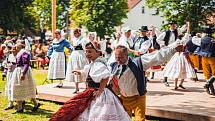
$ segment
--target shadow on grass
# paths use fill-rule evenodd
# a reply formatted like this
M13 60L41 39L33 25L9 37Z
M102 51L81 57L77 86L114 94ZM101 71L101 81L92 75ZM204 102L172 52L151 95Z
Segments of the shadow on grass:
M42 115L43 117L50 118L51 116L54 112L50 110L40 108L35 112L30 111L34 108L32 107L34 106L26 104L24 107L25 111L21 114L34 115Z

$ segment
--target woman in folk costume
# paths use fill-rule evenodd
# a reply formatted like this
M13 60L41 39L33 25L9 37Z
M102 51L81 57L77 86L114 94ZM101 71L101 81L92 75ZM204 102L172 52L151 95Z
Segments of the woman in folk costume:
M76 75L71 71L78 70L82 70L87 63L87 59L84 53L85 45L87 43L84 37L82 36L81 35L81 30L79 29L75 29L73 33L75 38L73 39L73 43L74 51L72 51L72 52L69 59L68 64L67 63L68 67L66 73L66 79L64 79L70 82L75 82L75 86L76 88L74 93L77 93L79 90L79 83L84 81L83 76L81 75Z
M11 91L12 87L11 86L12 83L11 82L12 75L16 65L16 57L15 57L17 53L16 48L16 46L13 46L11 50L11 54L8 56L7 61L7 69L8 67L7 76L7 80L5 88L5 93L8 98L9 104L8 102L8 107L4 109L6 110L9 110L14 108L13 101L10 99L12 98Z
M164 77L172 78L175 79L175 88L173 89L177 90L178 88L179 87L183 89L187 89L183 86L184 79L192 78L195 77L195 71L190 62L189 63L189 58L187 56L185 52L178 52L173 55L173 56L170 60L165 67L163 71L164 75ZM177 41L171 45L168 46L171 46L177 44L181 44L186 45L189 39L189 34L187 33L185 33L185 35L182 39L182 36L179 36L179 39L175 40ZM177 85L178 81L178 79L181 79L179 86Z
M77 74L83 73L81 74L83 74L87 77L86 80L88 87L85 91L78 94L68 101L51 117L50 121L111 121L129 121L131 120L119 100L106 86L109 80L111 74L106 64L105 59L100 57L101 53L101 51L98 43L94 42L90 42L86 44L86 57L90 60L90 64L85 66L84 70L78 71L78 70L73 72Z
M16 113L20 113L23 112L24 108L22 104L25 99L30 99L32 100L34 104L34 108L32 110L33 112L37 110L39 108L40 104L40 103L37 102L35 97L36 95L36 86L34 80L32 76L30 65L30 53L24 49L25 47L25 41L23 40L18 40L16 46L17 53L16 58L16 68L15 68L11 78L11 96L11 101L16 101L17 103L17 109Z
M116 32L115 34L115 38L114 36L115 40L111 43L111 47L113 51L112 52L110 58L109 58L107 63L108 65L114 62L115 62L115 53L114 55L115 49L118 45L121 35L121 33L120 32Z
M153 26L150 26L149 29L148 36L149 34L149 39L151 43L148 50L149 52L150 53L156 50L160 50L160 46L157 42L156 40L158 35L159 35L160 31L158 30L159 29ZM151 79L155 78L154 77L155 72L162 70L161 69L161 65L156 65L158 66L154 66L149 69L149 70L151 73Z
M66 72L66 59L64 51L65 46L67 48L72 52L73 48L71 44L64 38L61 37L61 31L58 30L54 33L55 37L55 38L52 43L48 50L48 51L47 55L50 60L49 64L48 75L48 79L53 80L61 80L66 79L65 78ZM61 82L56 86L59 87L59 88L63 86L62 80Z

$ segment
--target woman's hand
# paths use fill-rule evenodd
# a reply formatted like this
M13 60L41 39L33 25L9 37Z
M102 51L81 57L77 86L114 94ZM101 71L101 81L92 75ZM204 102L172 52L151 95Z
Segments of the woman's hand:
M25 79L25 75L22 73L21 72L20 79L22 81Z
M103 91L104 90L98 90L94 92L93 95L95 97L99 97Z
M81 71L79 70L75 70L71 72L74 73L76 75L81 75Z

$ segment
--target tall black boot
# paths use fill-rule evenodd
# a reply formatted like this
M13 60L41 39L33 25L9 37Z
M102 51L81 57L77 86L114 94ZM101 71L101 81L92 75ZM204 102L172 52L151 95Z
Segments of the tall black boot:
M164 85L169 87L170 86L168 82L167 81L167 77L164 77L164 82L163 80Z
M209 87L211 94L211 95L215 95L215 90L213 84L210 84Z
M210 92L209 85L210 87L209 83L206 83L204 87L205 88L207 93L210 95L211 93Z

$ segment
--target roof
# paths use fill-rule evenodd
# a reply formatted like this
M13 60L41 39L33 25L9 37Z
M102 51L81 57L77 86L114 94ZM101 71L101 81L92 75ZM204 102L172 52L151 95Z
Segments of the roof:
M136 6L141 0L128 0L127 3L128 1L128 6L129 10L130 10Z

